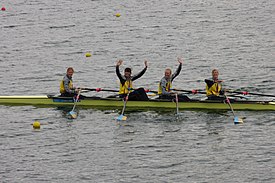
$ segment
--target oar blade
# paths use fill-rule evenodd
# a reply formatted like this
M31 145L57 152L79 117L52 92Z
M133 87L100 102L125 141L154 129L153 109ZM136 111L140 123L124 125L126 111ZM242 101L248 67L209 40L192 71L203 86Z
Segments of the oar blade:
M127 118L127 116L125 116L122 114L116 118L118 119L116 120L121 121L125 121Z
M74 111L70 111L69 114L72 119L76 119L77 117L77 113Z
M234 123L236 124L243 123L243 119L242 118L238 118L236 115L234 118Z

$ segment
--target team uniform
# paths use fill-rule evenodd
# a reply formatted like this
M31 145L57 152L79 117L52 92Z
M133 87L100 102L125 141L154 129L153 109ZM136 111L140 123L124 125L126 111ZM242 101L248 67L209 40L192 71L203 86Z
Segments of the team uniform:
M138 100L145 101L149 100L147 95L144 89L145 88L140 88L133 90L133 81L134 81L139 78L146 72L147 68L146 66L140 73L139 73L135 75L130 77L131 78L127 78L121 74L119 70L119 66L116 66L116 73L120 81L119 97L120 96L122 98L126 97L129 92L129 95L128 100Z
M171 78L168 79L164 77L160 80L158 90L159 99L172 99L172 100L176 97L170 93L172 86L172 82L179 74L181 70L182 66L180 63L175 73L172 74ZM181 101L189 101L190 99L185 95L180 94L179 96L178 94L178 100Z
M73 86L73 84L72 77L68 77L66 74L60 83L60 90L61 96L68 97L72 97L76 94L75 89Z
M206 96L207 96L209 100L223 100L225 99L224 92L222 88L222 86L221 82L215 82L212 78L210 79L205 79L206 87Z

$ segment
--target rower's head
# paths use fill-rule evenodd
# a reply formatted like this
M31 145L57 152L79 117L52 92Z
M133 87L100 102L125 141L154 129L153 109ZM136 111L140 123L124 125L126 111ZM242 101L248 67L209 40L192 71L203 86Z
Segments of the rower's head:
M72 67L68 67L70 68L67 68L67 75L68 77L72 77L74 72L74 69Z
M165 78L168 79L171 77L172 71L170 68L166 68L168 69L165 69Z
M124 76L127 78L131 76L131 68L125 68L124 72Z
M219 75L219 71L217 69L213 69L212 72L212 78L215 80L217 80Z

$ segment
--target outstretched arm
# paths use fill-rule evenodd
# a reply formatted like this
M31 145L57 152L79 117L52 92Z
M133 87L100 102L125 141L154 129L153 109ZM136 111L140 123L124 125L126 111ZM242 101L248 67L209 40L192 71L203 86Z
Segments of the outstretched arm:
M145 68L140 72L136 75L135 74L132 78L132 82L133 81L139 78L146 72L148 65L147 60L145 60L144 63L145 64Z
M179 74L182 68L182 64L183 62L182 58L178 57L179 66L178 67L176 71L172 76L171 81L173 81Z
M178 57L178 61L181 65L183 63L183 59L180 57Z
M122 85L123 84L125 83L125 78L124 80L119 70L119 66L121 65L123 61L122 60L118 60L117 64L116 65L116 74L118 77Z
M148 67L148 63L146 59L144 62L146 69Z
M120 58L117 62L116 66L118 66L122 65L123 62Z

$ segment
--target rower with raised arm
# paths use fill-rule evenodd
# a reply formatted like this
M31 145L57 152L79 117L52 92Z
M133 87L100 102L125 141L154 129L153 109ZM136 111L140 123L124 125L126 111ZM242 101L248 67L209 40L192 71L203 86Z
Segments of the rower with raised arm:
M217 77L219 77L219 71L217 69L213 69L212 72L212 78L208 79L205 79L206 87L206 96L207 96L209 100L224 100L227 98L224 95L225 90L224 90L222 86L223 80L221 80Z
M116 66L116 73L120 81L120 85L119 94L120 98L122 98L126 97L129 92L128 100L140 100L145 101L149 100L144 88L133 89L133 81L134 81L142 76L146 72L148 65L146 59L144 62L145 67L144 68L142 71L137 74L132 76L131 73L132 72L131 68L127 67L124 71L124 75L121 74L119 68L122 64L123 62L122 60L118 60Z
M63 78L60 83L60 92L62 97L73 97L78 94L79 90L79 89L74 87L73 84L73 82L72 77L74 73L74 69L71 67L67 68L67 70L66 74Z
M182 58L178 58L179 65L176 71L172 75L172 72L170 68L166 68L165 70L164 77L160 80L158 90L158 94L160 99L175 99L175 93L171 91L172 85L173 80L178 76L181 70L183 61ZM190 99L185 95L180 94L179 96L178 94L178 101L190 101Z

